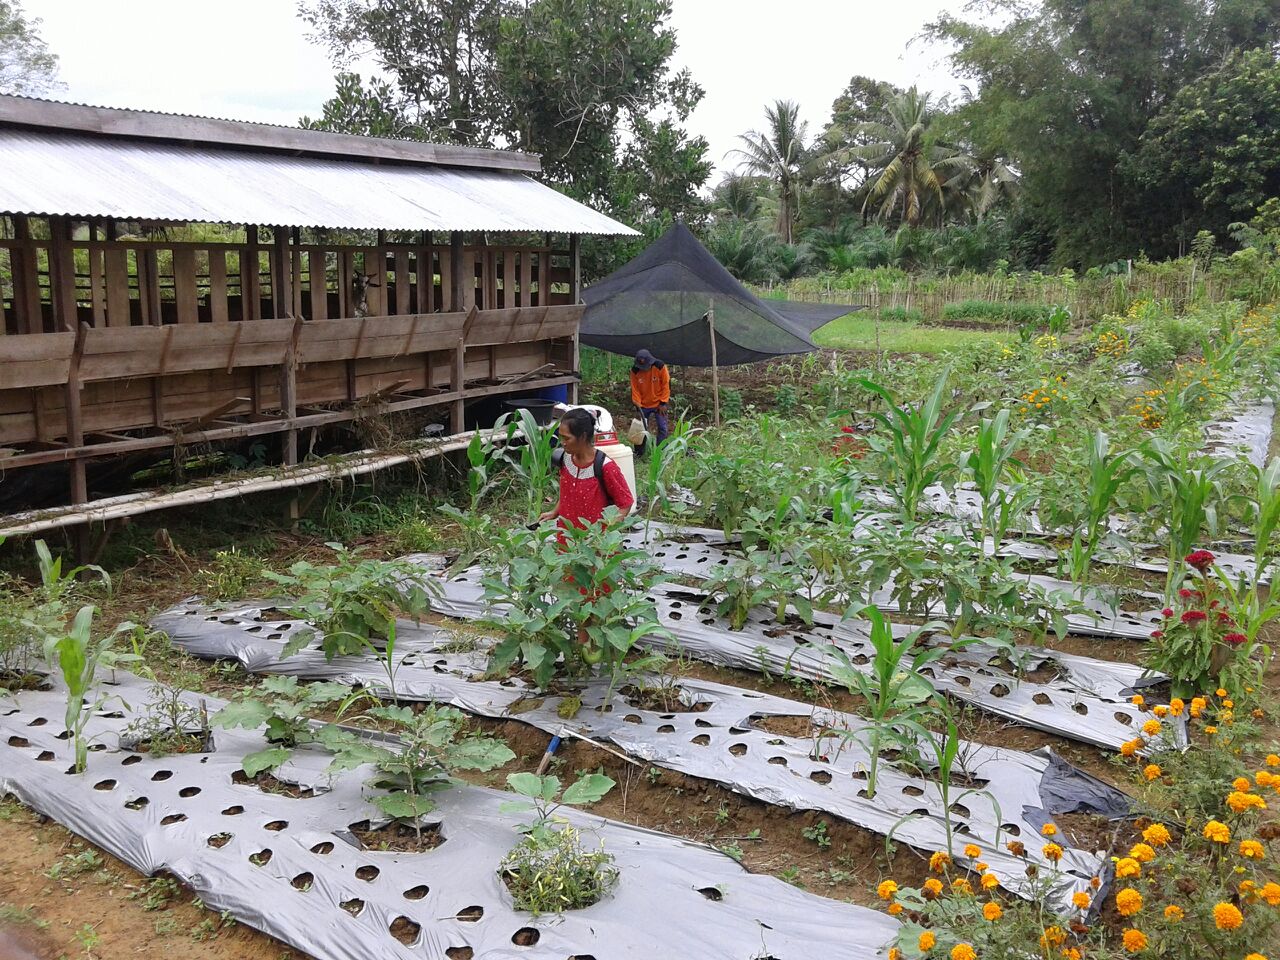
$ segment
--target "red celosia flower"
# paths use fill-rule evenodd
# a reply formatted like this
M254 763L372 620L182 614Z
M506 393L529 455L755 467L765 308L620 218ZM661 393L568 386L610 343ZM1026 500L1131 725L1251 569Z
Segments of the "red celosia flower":
M1213 563L1216 558L1209 550L1196 550L1189 554L1184 559L1188 564L1202 573L1205 573Z
M1163 617L1168 618L1173 616L1173 609L1166 607L1161 612Z
M1234 620L1230 615L1223 611L1218 611L1216 616L1219 623L1229 623L1234 625Z
M1219 605L1219 601L1215 599L1215 600L1211 601L1209 605L1209 609L1216 609Z
M1192 591L1185 588L1179 589L1178 594L1181 599L1190 599L1193 595Z
M1157 629L1157 630L1151 632L1150 636L1154 639L1161 639L1164 635L1163 631Z
M1223 637L1224 641L1234 646L1237 646L1247 641L1247 636L1244 634L1236 632L1228 633Z
M847 434L851 434L855 433L854 427L850 426L844 426L841 428L841 432Z
M1183 613L1180 618L1183 623L1191 623L1204 621L1208 618L1205 612L1198 610L1188 610Z

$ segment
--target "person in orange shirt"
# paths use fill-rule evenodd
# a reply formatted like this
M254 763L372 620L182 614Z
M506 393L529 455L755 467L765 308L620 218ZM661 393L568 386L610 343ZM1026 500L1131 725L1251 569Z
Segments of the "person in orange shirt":
M654 357L648 349L641 349L636 355L630 375L633 402L640 411L647 430L651 417L655 422L657 444L661 444L669 434L667 410L670 400L670 374L665 364Z

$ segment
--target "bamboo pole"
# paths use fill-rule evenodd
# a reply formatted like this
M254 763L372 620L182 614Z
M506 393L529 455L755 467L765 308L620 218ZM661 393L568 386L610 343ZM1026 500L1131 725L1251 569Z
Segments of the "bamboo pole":
M719 428L721 424L717 349L715 336L714 315L714 298L709 301L707 316L710 338L713 396L713 422L715 427Z

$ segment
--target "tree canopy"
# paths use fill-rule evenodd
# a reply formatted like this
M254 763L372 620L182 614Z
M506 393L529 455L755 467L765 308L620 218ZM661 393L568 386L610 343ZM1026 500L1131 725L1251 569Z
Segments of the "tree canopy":
M26 17L21 3L13 0L0 0L0 93L33 96L45 94L61 86L57 80L57 56L51 53L39 33L40 19Z

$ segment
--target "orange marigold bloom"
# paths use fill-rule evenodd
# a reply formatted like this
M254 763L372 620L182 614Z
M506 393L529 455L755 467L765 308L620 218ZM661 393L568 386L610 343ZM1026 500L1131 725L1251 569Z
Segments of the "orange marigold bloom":
M1265 760L1268 766L1275 767L1280 765L1280 755L1274 754L1268 754Z
M1184 913L1181 907L1176 905L1170 905L1165 907L1163 912L1166 920L1174 923L1181 922L1184 916Z
M1164 705L1158 705L1153 708L1154 715L1159 718L1163 718L1167 716L1169 712L1169 708Z
M984 873L980 879L981 887L985 890L990 890L999 886L999 880L996 875L989 873Z
M1259 788L1266 787L1273 785L1275 777L1266 770L1259 770L1255 776L1255 782Z
M999 920L1003 914L1002 908L996 902L989 902L984 905L982 913L985 920L992 922Z
M1280 906L1280 884L1273 882L1268 882L1260 889L1259 894L1270 906Z
M1234 790L1242 792L1249 792L1254 785L1246 778L1242 776L1236 778L1232 783Z
M1060 946L1066 941L1066 932L1060 927L1056 925L1052 925L1044 929L1040 939L1040 943L1043 949Z
M1145 721L1141 728L1143 733L1148 736L1155 736L1159 734L1162 728L1162 725L1159 720L1153 718Z
M1139 930L1130 928L1124 931L1122 937L1122 944L1125 950L1130 953L1138 953L1144 951L1148 944L1147 937Z
M1266 956L1256 952L1246 955L1245 960L1267 960Z
M1142 835L1144 841L1154 847L1158 847L1166 845L1170 842L1171 838L1169 831L1162 823L1154 823L1143 830Z
M950 953L951 960L977 960L977 954L971 945L967 943L960 943L953 947Z
M1204 732L1208 735L1215 735L1218 731L1217 726L1209 725L1204 728Z
M1257 900L1256 887L1256 883L1252 880L1244 880L1238 886L1238 892L1241 897L1245 899L1253 900Z
M887 960L903 960L903 956L898 947L892 947L889 951Z
M1223 707L1229 710L1233 710L1235 705L1233 700L1229 699L1225 699L1222 704Z
M1055 864L1060 861L1063 855L1063 848L1059 845L1055 843L1048 843L1042 849L1042 853L1046 859Z
M1229 694L1225 688L1219 687L1215 692L1216 696L1220 698L1225 698Z
M1134 916L1143 909L1143 898L1138 891L1127 886L1116 893L1115 901L1118 912L1125 917Z
M1064 948L1061 955L1064 960L1081 960L1082 955L1079 949L1074 947Z
M1057 835L1058 829L1054 823L1050 822L1043 825L1040 832L1045 836L1050 837Z
M889 901L893 899L899 888L895 881L888 879L880 882L877 888L877 894L883 900Z
M1135 693L1130 699L1131 703L1140 707L1144 706L1145 700L1143 696Z
M1153 763L1145 766L1143 770L1143 775L1147 781L1153 781L1159 778L1162 773L1161 767Z
M1091 904L1091 899L1088 893L1081 891L1076 891L1072 896L1072 902L1079 910L1087 910Z
M1210 820L1203 829L1203 837L1213 842L1224 844L1229 843L1231 839L1231 835L1229 827L1225 824L1216 820Z
M1174 698L1170 700L1169 708L1171 713L1175 716L1180 716L1185 707L1184 701L1179 698Z
M1121 755L1125 757L1131 757L1135 755L1142 744L1141 740L1130 740L1122 744L1120 751Z
M893 902L888 905L887 909L887 913L892 916L896 916L904 912L904 908L902 904L897 902Z
M976 861L974 864L974 869L981 873L986 871L990 865L985 862L981 861Z
M926 930L919 935L918 942L918 949L922 952L927 952L933 948L936 944L936 935L931 931Z
M1243 915L1237 907L1227 902L1218 902L1213 908L1213 913L1215 925L1219 930L1236 930L1243 924Z
M1025 856L1026 852L1025 845L1020 841L1013 840L1006 843L1006 847L1012 855L1019 857Z
M947 853L939 851L932 854L929 861L929 866L932 871L941 873L945 867L951 863L951 858Z
M1126 857L1118 860L1115 869L1117 878L1126 879L1135 878L1141 876L1141 866L1137 860L1130 857Z
M1154 849L1146 843L1138 843L1133 846L1130 851L1129 856L1137 860L1141 863L1148 863L1152 861L1157 857Z
M967 844L964 848L964 852L965 856L974 859L981 855L981 850L976 844Z
M957 891L972 895L973 891L970 882L965 878L958 878L952 881L952 888Z
M924 896L928 899L933 899L940 895L943 889L942 883L938 880L934 878L929 878L924 882L922 890Z
M1265 855L1265 848L1261 843L1255 840L1242 840L1239 845L1239 851L1242 856L1249 859L1264 859Z
M1099 876L1095 876L1090 879L1090 885L1093 890L1099 890L1101 885L1101 880Z
M1253 808L1266 809L1265 800L1255 794L1241 792L1237 790L1232 792L1226 797L1226 802L1233 812L1240 813Z

